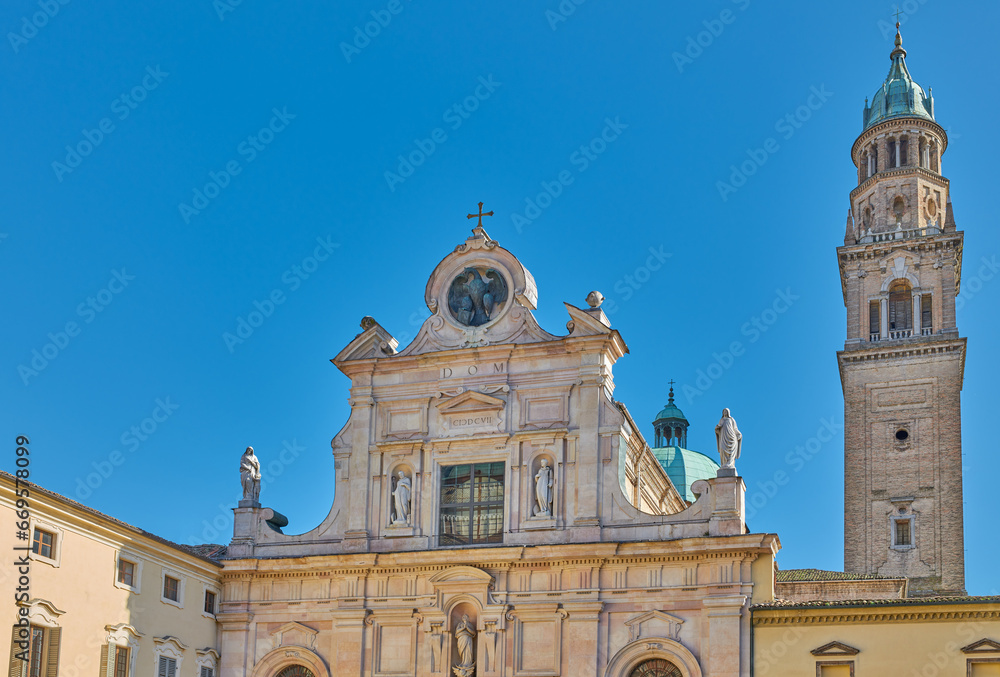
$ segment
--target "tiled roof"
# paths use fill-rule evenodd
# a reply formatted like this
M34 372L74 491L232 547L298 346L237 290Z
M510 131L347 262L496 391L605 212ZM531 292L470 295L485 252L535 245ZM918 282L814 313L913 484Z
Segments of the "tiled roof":
M223 556L220 555L209 556L200 552L201 547L209 547L225 551L224 546L215 545L209 546L189 546L176 543L163 538L96 510L74 500L49 490L29 481L16 479L13 474L0 470L0 477L12 483L18 482L23 485L27 485L31 491L57 500L65 504L116 525L122 529L142 536L217 566L223 566L216 558Z
M199 557L206 558L216 561L224 560L229 546L217 544L207 544L191 545L181 544L180 547Z
M810 609L819 608L891 607L896 606L909 606L953 604L974 604L978 603L993 604L1000 604L1000 596L966 596L964 597L928 597L893 599L858 600L793 602L781 599L751 606L752 610Z
M792 582L833 581L892 580L902 580L902 577L887 577L873 574L848 573L813 569L791 569L787 570L777 570L775 577L777 583Z

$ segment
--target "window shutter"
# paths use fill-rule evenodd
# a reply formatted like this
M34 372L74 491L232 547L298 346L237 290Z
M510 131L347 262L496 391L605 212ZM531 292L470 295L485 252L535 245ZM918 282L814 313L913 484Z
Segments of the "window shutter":
M105 644L101 646L100 668L99 677L108 677L109 669L109 644Z
M25 663L16 654L20 652L20 648L17 644L19 637L19 626L13 626L10 654L9 677L23 677Z
M157 677L176 677L176 659L161 656L159 659Z
M46 677L59 677L58 667L61 632L61 628L51 628L46 632L49 636L46 663Z

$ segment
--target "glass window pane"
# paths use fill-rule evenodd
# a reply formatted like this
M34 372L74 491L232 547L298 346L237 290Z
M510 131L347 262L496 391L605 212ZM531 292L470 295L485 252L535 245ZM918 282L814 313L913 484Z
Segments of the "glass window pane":
M43 652L44 642L44 628L33 627L31 630L31 642L29 658L29 673L30 677L41 677L44 658Z
M476 543L502 543L505 463L497 463L467 464L442 468L439 541L441 545L460 545Z

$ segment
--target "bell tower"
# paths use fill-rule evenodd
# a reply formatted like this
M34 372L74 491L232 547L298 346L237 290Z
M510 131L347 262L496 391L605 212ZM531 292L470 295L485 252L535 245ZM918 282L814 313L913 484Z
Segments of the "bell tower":
M845 571L909 577L910 595L959 595L965 593L960 399L966 344L956 326L955 299L960 290L963 233L957 230L941 159L949 141L945 130L936 122L932 91L921 88L909 75L898 23L888 76L863 109L863 128L850 153L857 170L857 186L851 191L844 243L837 251L847 323L845 347L837 354L845 402Z

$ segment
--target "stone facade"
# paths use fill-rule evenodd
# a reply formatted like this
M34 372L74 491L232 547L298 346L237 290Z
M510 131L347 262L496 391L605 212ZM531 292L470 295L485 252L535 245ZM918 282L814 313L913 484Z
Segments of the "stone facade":
M913 106L913 114L899 113L868 125L851 148L860 183L852 192L844 246L837 249L847 318L847 339L838 357L845 404L845 570L910 578L909 594L965 594L960 401L965 358L965 342L956 328L955 299L960 290L963 233L956 229L941 158L947 146L947 134L933 119L933 100L909 79L898 34L892 69L882 92L904 87L895 97L897 106ZM913 102L919 100L930 106L930 112Z
M559 337L540 329L533 316L537 294L530 272L480 228L433 270L424 297L431 314L412 343L400 351L394 338L372 318L332 362L351 379L351 418L331 442L336 464L334 500L330 515L316 529L294 536L280 532L286 521L275 509L248 504L239 508L223 576L224 602L220 619L224 677L271 677L297 665L315 675L470 675L471 650L477 675L557 675L625 677L644 661L666 660L686 675L749 675L749 604L773 598L773 558L779 546L776 536L745 533L743 480L734 474L693 483L694 503L683 501L624 406L614 399L613 365L628 349L595 300L587 310L567 304L569 334Z

